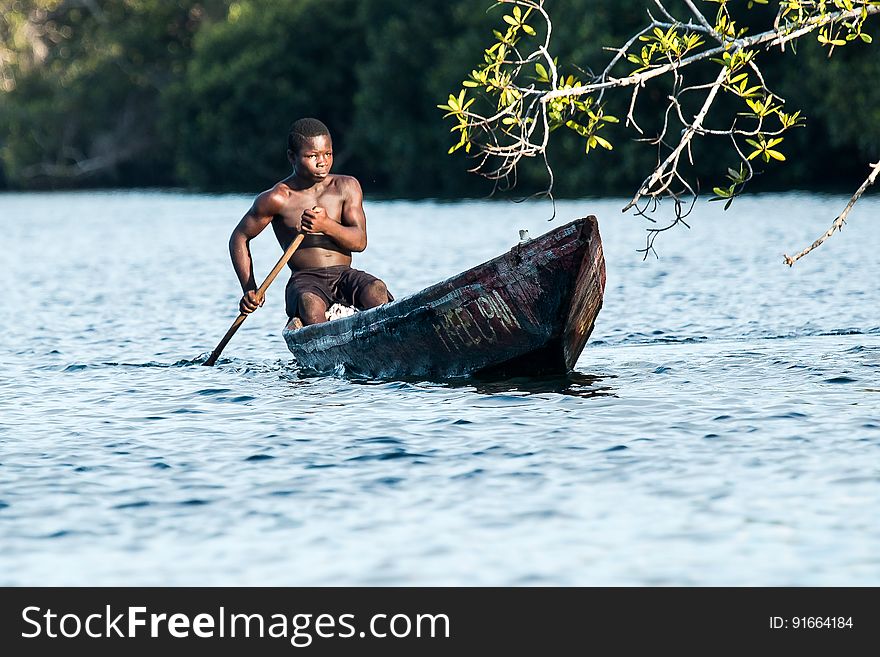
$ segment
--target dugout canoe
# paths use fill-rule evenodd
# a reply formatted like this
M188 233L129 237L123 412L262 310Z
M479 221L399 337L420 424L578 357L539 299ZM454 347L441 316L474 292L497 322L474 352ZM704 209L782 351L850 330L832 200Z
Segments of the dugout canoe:
M335 372L385 379L406 378L444 379L477 376L520 376L562 374L572 370L586 343L602 304L606 277L603 252L596 218L588 215L526 242L516 245L507 253L409 296L385 305L329 322L296 328L292 319L282 333L299 366L318 373Z

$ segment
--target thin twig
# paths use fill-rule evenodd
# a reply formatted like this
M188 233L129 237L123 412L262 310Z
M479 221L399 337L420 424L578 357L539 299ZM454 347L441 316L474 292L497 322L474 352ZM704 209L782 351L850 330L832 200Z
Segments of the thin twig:
M819 238L813 242L810 246L793 256L784 255L784 262L791 267L798 260L820 246L836 232L841 230L845 224L848 215L853 207L867 189L869 187L874 184L880 172L880 160L877 163L872 165L872 170L869 176L851 198L843 211L834 221L829 229Z

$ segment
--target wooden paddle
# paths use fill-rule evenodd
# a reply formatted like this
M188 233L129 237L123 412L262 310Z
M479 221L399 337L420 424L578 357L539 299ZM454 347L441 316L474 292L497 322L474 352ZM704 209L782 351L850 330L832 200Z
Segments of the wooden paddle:
M285 252L259 288L256 292L257 299L261 300L269 286L286 265L305 237L306 233L300 233L291 243ZM248 315L242 312L233 323L230 328L214 350L203 366L213 366L216 362L222 351L237 331Z

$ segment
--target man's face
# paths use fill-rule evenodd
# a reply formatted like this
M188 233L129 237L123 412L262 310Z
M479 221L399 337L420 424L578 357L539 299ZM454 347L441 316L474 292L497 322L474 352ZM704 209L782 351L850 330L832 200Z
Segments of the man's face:
M333 163L332 141L329 135L323 135L308 139L297 152L288 151L289 158L297 174L305 178L317 181L322 180L328 175Z

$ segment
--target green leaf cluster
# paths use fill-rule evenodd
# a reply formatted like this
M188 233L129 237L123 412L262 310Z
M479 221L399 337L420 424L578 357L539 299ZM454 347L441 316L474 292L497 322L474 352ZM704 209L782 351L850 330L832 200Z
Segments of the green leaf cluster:
M726 177L729 183L727 186L723 187L718 186L713 188L714 197L710 198L710 202L715 201L725 201L724 210L729 209L734 200L742 191L749 178L749 174L744 165L741 164L738 170L728 168Z
M451 132L459 132L459 141L447 150L449 155L464 146L466 152L470 152L471 148L471 143L468 136L468 131L470 123L467 113L467 109L472 105L475 99L465 99L466 92L463 88L457 96L450 94L447 103L438 105L439 109L447 110L443 118L454 117L456 121L456 125L451 130Z
M637 73L647 69L656 64L654 59L655 55L660 55L668 62L678 62L687 54L705 43L700 34L685 32L680 34L677 27L673 26L664 31L656 26L651 33L640 36L638 40L645 43L638 53L631 53L627 54L627 60L638 66L632 73Z

